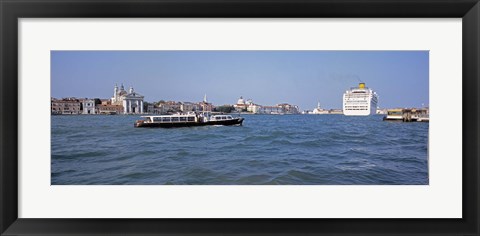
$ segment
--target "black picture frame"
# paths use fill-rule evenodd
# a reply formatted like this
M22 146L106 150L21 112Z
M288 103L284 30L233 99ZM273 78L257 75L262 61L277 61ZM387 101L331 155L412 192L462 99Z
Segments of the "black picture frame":
M479 110L480 6L477 0L274 0L145 0L141 1L129 0L114 1L102 0L98 1L90 0L0 0L1 23L0 96L0 194L0 235L7 235L167 235L188 235L193 234L218 235L374 235L479 235L480 228L479 213L479 138ZM463 62L462 94L463 104L462 132L463 144L463 174L462 178L463 198L463 218L459 219L28 219L18 218L18 165L17 161L18 149L18 64L18 18L39 18L82 17L114 18L127 17L299 17L372 17L403 18L407 17L462 18Z

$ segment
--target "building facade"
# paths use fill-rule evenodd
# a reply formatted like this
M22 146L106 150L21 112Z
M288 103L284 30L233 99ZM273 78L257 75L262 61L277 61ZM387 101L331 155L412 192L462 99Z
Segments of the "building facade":
M240 97L237 101L237 102L234 106L235 110L238 112L247 111L248 106L242 96L240 96Z
M247 110L249 112L256 114L256 113L260 113L260 111L262 107L262 106L255 104L251 103L253 104L248 105Z
M277 106L281 108L283 113L286 114L299 114L299 107L295 105L292 105L287 103L283 103L281 104L277 104Z
M143 96L139 94L134 91L133 87L130 87L128 92L125 90L123 85L123 83L119 89L117 85L115 85L114 90L114 94L112 98L111 99L111 104L114 105L121 105L123 108L123 114L142 114L144 113L143 108L143 102L144 96Z
M198 105L201 111L213 111L214 109L214 108L213 104L208 102L207 100L207 96L205 93L203 101L199 102Z
M79 100L75 98L70 98L58 99L52 98L51 101L51 114L58 115L66 115L81 114L82 112L82 106L80 100Z
M156 110L156 113L159 114L164 114L181 112L182 106L183 105L179 102L173 101L165 101L167 102L162 102L158 103Z
M96 114L103 114L112 115L119 114L123 114L124 110L123 106L119 105L105 104L99 104L97 105L96 106Z
M278 104L275 106L261 106L258 111L257 113L264 114L300 114L299 109L299 107L295 105L291 105L286 103L281 103L283 104Z
M283 112L282 108L278 106L262 106L259 110L259 112L257 113L264 114L282 114Z
M83 106L83 110L82 114L96 114L95 100L91 99L86 99L82 101Z
M200 106L198 104L190 102L183 102L180 107L181 111L185 113L187 112L198 111L200 110Z

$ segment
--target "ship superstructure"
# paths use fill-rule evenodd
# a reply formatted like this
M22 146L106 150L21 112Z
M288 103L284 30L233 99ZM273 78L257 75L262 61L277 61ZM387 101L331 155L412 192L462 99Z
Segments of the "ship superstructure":
M346 91L343 96L343 111L344 115L349 116L366 116L377 113L376 111L378 100L378 95L372 89L365 87L365 83L359 83L359 86Z

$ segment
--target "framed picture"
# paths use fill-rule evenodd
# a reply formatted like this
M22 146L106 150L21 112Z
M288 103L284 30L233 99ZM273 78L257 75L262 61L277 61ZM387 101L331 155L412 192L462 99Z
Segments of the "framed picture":
M203 234L290 235L314 234L323 235L358 234L402 235L412 234L479 235L478 112L479 1L374 1L270 1L266 2L168 1L39 1L2 2L1 119L1 215L0 235L94 235L98 234L159 235Z

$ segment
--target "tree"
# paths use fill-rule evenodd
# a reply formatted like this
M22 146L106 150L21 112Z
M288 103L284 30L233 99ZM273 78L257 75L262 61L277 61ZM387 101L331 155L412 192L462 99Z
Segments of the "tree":
M155 102L153 104L158 107L162 104L163 104L167 103L163 100L159 100L161 101Z
M148 111L148 106L153 104L150 103L145 101L143 103L143 109L144 111Z
M232 106L228 105L222 105L224 106L219 106L214 109L215 111L225 113L230 113L234 110L236 109Z

